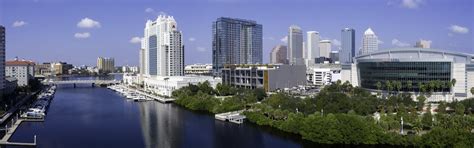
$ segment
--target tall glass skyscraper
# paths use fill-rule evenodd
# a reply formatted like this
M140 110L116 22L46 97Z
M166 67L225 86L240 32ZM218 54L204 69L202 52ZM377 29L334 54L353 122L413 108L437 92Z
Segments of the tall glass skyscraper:
M221 71L225 64L253 64L262 63L262 25L256 23L256 21L232 18L222 17L217 19L217 21L213 22L213 43L212 41L213 67L214 75L220 75Z
M351 28L345 28L341 30L341 50L339 53L339 59L341 64L346 64L351 63L353 62L353 58L355 55L355 30Z

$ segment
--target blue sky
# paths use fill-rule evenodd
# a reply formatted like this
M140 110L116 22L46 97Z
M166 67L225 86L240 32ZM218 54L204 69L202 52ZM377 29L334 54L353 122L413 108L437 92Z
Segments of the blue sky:
M12 59L16 56L40 62L51 61L64 61L79 65L95 65L97 56L112 57L116 58L116 65L137 65L139 44L130 42L132 38L143 36L143 28L147 19L155 19L157 15L163 13L174 16L184 36L186 64L197 63L211 63L211 26L213 21L222 16L249 19L254 20L263 25L264 62L268 62L268 56L271 48L279 44L286 44L282 40L286 34L290 25L295 24L301 27L305 31L318 31L323 38L333 40L333 50L338 50L337 43L340 39L340 29L347 27L356 29L356 49L360 47L362 34L368 27L372 28L382 42L380 48L391 48L399 46L412 46L419 39L432 40L432 48L437 48L474 54L474 16L474 2L470 0L319 0L83 0L79 1L67 0L0 0L0 24L7 28L7 59Z

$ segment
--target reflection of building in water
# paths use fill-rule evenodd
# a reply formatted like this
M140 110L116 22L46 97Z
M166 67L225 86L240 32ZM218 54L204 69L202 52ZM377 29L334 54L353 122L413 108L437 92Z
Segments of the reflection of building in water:
M178 137L181 133L178 122L178 118L172 115L176 110L171 109L171 104L162 105L157 102L146 102L144 103L139 103L140 118L140 122L145 145L147 148L166 147L164 148L175 147L179 147L180 142Z

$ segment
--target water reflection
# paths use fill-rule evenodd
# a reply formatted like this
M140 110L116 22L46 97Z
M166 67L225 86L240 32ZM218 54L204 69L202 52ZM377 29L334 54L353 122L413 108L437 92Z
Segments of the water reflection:
M171 107L169 104L163 105L165 104L160 104L156 102L140 102L138 104L140 116L140 123L144 140L145 146L149 148L164 147L179 147L179 138L176 136L181 133L179 126L179 121L177 116L176 118L176 113L171 113L174 111L170 111Z

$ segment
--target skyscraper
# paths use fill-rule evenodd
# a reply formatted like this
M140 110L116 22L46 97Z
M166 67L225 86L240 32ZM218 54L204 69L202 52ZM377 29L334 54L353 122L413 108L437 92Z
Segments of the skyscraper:
M378 38L372 30L371 28L368 28L364 33L363 37L362 50L360 51L360 55L363 55L378 50Z
M295 65L302 65L304 64L303 59L303 46L303 37L301 28L295 25L293 25L289 27L288 42L288 46L289 50L288 55L289 63Z
M314 63L315 59L316 58L320 57L320 53L319 44L320 39L319 32L313 31L308 31L307 34L307 48L306 46L307 51L307 55L306 60L307 60L306 65L309 66L309 63Z
M213 62L213 70L215 75L220 75L221 71L225 64L253 64L262 63L262 25L257 23L256 21L242 19L222 17L216 20L212 25L213 29L213 40L212 44Z
M143 73L148 76L180 76L184 75L184 46L182 40L182 34L177 27L177 23L173 17L164 15L159 15L155 21L149 20L146 23L144 31L144 36L142 42L143 55L140 60L144 62L144 64L142 64L144 71Z
M273 48L270 54L270 63L275 64L288 64L287 55L287 47L283 45L278 45Z
M331 45L331 41L329 40L322 40L319 42L320 56L321 57L330 58L331 48L332 48Z
M420 48L430 48L431 42L432 41L420 39L421 40L417 41L415 46L413 47Z
M5 51L6 53L5 46L5 27L0 25L0 96L2 96L5 88Z
M355 55L355 30L351 28L345 28L341 30L341 50L339 53L339 60L341 64L346 64L351 63L353 62L353 58Z
M111 73L115 71L115 67L114 60L113 58L108 58L98 57L97 62L97 67L100 73Z

